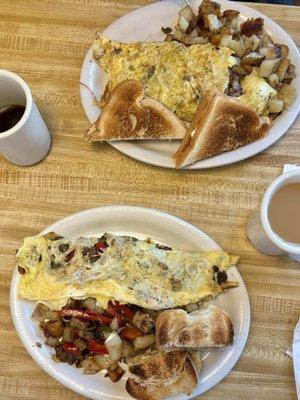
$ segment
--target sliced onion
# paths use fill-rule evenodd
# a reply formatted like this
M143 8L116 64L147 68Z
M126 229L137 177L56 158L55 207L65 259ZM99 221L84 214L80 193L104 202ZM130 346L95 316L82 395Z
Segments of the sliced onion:
M110 325L110 328L115 331L117 331L119 328L119 326L117 318L115 317L112 321Z
M114 361L118 361L121 358L122 354L123 345L122 340L119 335L115 332L112 332L106 340L105 345L108 351L110 359Z

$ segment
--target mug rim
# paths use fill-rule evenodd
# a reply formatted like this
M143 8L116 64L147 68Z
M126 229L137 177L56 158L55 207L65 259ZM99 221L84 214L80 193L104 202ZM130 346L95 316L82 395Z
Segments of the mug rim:
M10 71L4 69L0 69L0 76L7 77L13 79L22 89L25 95L26 100L26 104L24 113L20 120L13 127L8 130L1 132L0 137L0 139L8 137L15 133L24 126L31 112L33 100L32 99L32 95L28 85L27 84L20 76Z
M290 178L295 176L299 176L299 182L300 180L300 168L297 168L296 170L284 173L279 176L270 184L265 193L261 204L261 208L260 213L261 217L262 225L267 235L272 242L281 249L288 253L295 254L300 254L300 244L290 243L281 238L273 231L269 222L268 213L268 208L271 199L274 194L279 187L283 186L282 183Z

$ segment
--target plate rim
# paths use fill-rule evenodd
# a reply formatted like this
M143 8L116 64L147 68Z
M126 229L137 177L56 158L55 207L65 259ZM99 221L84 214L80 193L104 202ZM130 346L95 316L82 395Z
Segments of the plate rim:
M286 134L299 115L300 109L300 92L298 89L295 100L290 110L286 110L282 117L277 123L278 128L272 134L252 143L207 159L198 161L193 164L180 169L181 171L196 170L215 168L236 163L252 157L267 149L278 141L282 136ZM290 35L279 25L269 17L257 10L237 2L233 3L227 0L218 0L222 8L227 6L232 9L238 9L247 16L247 13L254 13L256 17L260 17L264 19L266 24L271 26L271 30L275 29L282 38L282 43L288 43L289 48L295 59L295 64L300 73L300 53L296 45ZM170 156L169 161L152 158L150 161L149 157L150 151L142 148L140 149L136 146L132 146L132 143L127 141L110 141L109 144L122 153L136 160L153 166L171 169L175 169ZM157 7L158 1L131 11L117 19L111 24L103 30L104 34L117 26L119 22L125 19L129 15L140 12L140 10L145 10ZM88 51L84 59L81 70L80 81L86 83L85 75L89 68L92 52L92 46ZM86 105L87 89L80 84L80 94L82 107L87 118L90 122L86 109L90 108L90 104ZM159 3L174 3L174 0L163 0ZM199 0L193 0L192 5L198 4ZM297 81L294 80L294 86L297 86ZM295 78L300 81L300 75Z
M79 385L74 388L74 384L71 379L67 378L50 365L44 361L44 357L28 342L27 335L22 329L18 308L20 301L18 297L18 288L20 277L15 267L11 281L9 299L10 297L10 310L14 326L19 337L23 345L33 360L50 376L63 385L74 391L90 398L94 398L92 393ZM67 216L56 221L41 231L38 235L44 234L52 230L58 224L71 223L79 217L93 213L99 213L116 211L117 212L141 212L152 215L165 218L183 226L199 235L217 249L221 249L217 242L196 226L180 218L159 209L128 205L107 205L105 206L92 208L80 211ZM244 293L245 312L241 331L239 337L239 341L235 352L226 363L224 367L225 372L215 379L212 385L206 389L203 393L214 387L229 374L241 356L249 335L251 315L249 296L245 283L237 267L234 266L235 273L239 276L240 286ZM107 399L124 399L123 395L118 396L109 394L104 392L100 394ZM199 389L199 384L193 393L197 397ZM191 399L191 396L182 396L186 399Z

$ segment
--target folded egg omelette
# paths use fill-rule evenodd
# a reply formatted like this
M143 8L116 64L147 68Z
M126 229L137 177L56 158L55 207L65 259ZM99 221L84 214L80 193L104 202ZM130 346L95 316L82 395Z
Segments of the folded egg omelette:
M105 91L99 106L104 106L115 89L120 83L128 79L133 79L139 81L143 84L146 96L159 101L171 110L182 120L191 121L204 92L213 87L224 92L229 84L229 68L236 63L236 59L232 57L233 51L225 47L219 47L208 44L195 44L188 47L175 41L169 42L153 42L121 43L107 39L102 34L95 38L93 46L94 58L107 74L107 82Z
M103 108L118 85L128 79L135 79L143 84L146 96L159 101L171 110L182 120L189 122L193 119L204 92L213 88L225 93L229 83L230 68L237 63L237 59L232 56L233 52L230 48L209 44L196 44L188 46L175 41L169 42L150 42L122 43L108 39L99 34L94 40L93 49L94 58L99 65L106 73L106 86L99 105ZM242 80L242 95L236 98L256 111L259 115L263 115L268 106L269 99L274 97L277 93L264 78L260 77L256 67L252 73Z
M207 252L191 252L171 249L148 241L139 240L133 237L105 234L101 238L93 237L81 237L77 239L69 239L55 235L50 235L25 238L22 246L18 251L16 256L20 278L19 296L23 299L43 301L55 305L63 305L68 298L84 298L90 296L94 296L104 308L110 298L125 303L135 304L149 309L158 310L181 306L207 299L213 298L229 287L236 286L236 283L227 281L226 270L238 262L238 257L227 254L223 251Z

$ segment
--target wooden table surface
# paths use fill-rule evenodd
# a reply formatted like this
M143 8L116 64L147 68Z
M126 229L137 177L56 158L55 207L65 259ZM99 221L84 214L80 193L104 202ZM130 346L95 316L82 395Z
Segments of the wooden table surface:
M201 228L227 251L240 254L241 260L239 268L246 283L251 302L252 318L249 339L243 354L231 373L217 386L201 397L204 400L287 400L296 399L292 362L284 353L292 340L293 329L300 314L300 269L298 264L286 258L264 256L253 249L245 237L245 224L250 211L258 205L267 186L279 174L284 163L300 163L300 118L281 140L263 153L238 164L204 171L184 172L158 168L143 164L127 157L106 144L91 145L83 140L83 135L89 124L81 108L79 93L79 78L82 61L96 31L104 28L122 15L142 5L149 4L152 0L27 0L0 0L0 67L19 73L30 85L39 108L52 133L53 141L52 150L46 159L38 165L25 168L15 166L0 157L0 260L1 264L0 297L0 399L61 400L83 400L83 397L65 388L41 370L24 349L13 326L9 309L9 285L15 264L14 255L24 236L34 235L53 222L67 215L84 209L110 204L131 204L161 209L184 219ZM248 4L272 18L286 30L300 47L300 8L258 4Z

